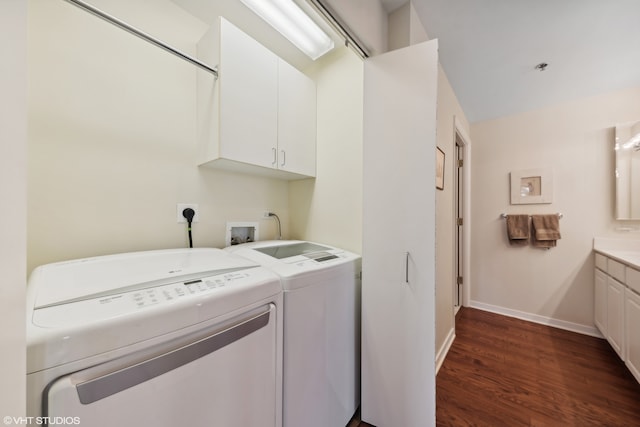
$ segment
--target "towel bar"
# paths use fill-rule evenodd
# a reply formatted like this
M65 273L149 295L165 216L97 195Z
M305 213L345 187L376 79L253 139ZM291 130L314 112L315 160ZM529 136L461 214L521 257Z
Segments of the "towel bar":
M509 214L503 213L502 212L500 216L502 219L506 219L508 215ZM561 213L557 213L557 216L560 218L564 217L563 216L563 214ZM530 215L529 215L530 217L532 216Z

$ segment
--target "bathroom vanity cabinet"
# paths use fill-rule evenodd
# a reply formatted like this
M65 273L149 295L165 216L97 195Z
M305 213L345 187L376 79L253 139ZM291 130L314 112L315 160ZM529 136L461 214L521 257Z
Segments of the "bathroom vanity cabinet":
M595 260L595 324L636 378L640 383L640 264L636 263L636 258L640 258L640 252L636 254L626 251L600 251L596 249Z
M625 332L626 344L626 365L640 382L640 333L639 329L640 321L640 294L628 289L625 300L625 310L626 328Z

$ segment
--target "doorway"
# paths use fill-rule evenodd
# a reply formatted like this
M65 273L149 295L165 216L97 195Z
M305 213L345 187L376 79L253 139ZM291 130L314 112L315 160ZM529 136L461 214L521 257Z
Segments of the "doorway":
M458 133L456 131L455 138L456 165L455 184L455 208L456 216L455 239L455 274L456 278L454 284L454 313L456 315L462 305L462 298L464 279L463 269L464 263L464 243L463 239L464 235L464 182L463 178L464 164L464 146Z
M454 315L458 313L460 308L467 305L470 297L469 275L470 231L470 173L469 169L470 149L470 141L460 123L455 119L455 148L454 199L455 228L454 245L454 273L453 290Z

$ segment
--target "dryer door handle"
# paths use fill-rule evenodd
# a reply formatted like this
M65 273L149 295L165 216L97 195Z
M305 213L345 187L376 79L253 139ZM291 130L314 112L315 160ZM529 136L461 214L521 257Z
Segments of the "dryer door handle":
M76 387L80 402L84 404L92 403L147 381L216 351L268 325L271 312L275 307L272 303L260 308L258 312L254 311L234 321L231 325L227 324L221 331L221 325L215 325L204 338L139 363L132 364L110 373L85 380L78 383ZM77 374L81 376L82 372Z

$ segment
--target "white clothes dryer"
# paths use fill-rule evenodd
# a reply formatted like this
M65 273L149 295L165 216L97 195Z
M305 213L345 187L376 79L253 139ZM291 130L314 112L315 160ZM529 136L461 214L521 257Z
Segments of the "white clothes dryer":
M91 427L176 426L282 426L282 390L282 295L279 277L253 262L218 249L177 249L112 255L44 265L34 270L29 280L27 295L27 415L43 421L69 420Z
M285 241L280 240L248 243L229 247L224 250L240 255L269 269L281 277L284 296L283 427L341 427L347 424L359 406L360 400L360 317L361 259L359 255L326 245L303 241Z

